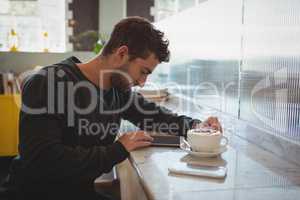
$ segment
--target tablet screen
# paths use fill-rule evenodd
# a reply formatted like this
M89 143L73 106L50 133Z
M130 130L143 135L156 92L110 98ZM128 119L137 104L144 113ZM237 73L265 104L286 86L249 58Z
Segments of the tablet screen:
M160 135L152 135L153 139L154 139L152 143L152 146L168 146L179 147L180 145L180 137L178 136L172 136L168 135L164 136Z

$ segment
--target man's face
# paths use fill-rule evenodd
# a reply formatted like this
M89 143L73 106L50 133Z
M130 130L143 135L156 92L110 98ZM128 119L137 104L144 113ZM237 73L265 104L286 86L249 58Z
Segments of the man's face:
M114 73L112 77L112 82L113 86L124 90L128 90L132 87L137 85L143 87L146 81L149 74L151 74L156 67L159 62L158 60L152 52L146 59L141 58L137 58L131 61L128 61L120 67L118 72Z

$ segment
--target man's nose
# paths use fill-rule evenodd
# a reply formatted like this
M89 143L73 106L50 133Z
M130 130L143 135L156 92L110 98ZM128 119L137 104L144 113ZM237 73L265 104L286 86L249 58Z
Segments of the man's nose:
M142 87L144 86L147 79L147 76L143 77L142 78L138 80L138 84L141 88Z

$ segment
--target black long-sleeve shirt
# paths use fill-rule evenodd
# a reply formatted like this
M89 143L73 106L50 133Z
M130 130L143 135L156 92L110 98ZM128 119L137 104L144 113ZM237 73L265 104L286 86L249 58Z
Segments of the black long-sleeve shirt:
M20 139L19 149L21 166L16 175L18 181L21 185L66 183L79 184L92 184L95 178L99 177L102 173L109 172L113 166L127 158L128 153L122 144L115 140L121 119L127 119L144 130L156 130L173 134L182 135L192 126L194 120L185 116L179 116L166 109L144 99L139 93L127 92L114 88L107 90L102 90L87 79L77 66L80 61L74 56L57 64L45 67L29 77L22 86L22 109L20 113L19 129ZM86 86L93 89L88 90Z

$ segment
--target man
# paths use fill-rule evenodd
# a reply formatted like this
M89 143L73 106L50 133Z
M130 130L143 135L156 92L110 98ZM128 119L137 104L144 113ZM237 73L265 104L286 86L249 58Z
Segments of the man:
M130 121L142 130L152 130L185 136L187 130L201 122L185 116L179 116L146 100L139 94L131 92L130 88L136 85L143 86L149 74L151 74L159 63L169 61L168 41L163 38L164 34L158 30L147 20L139 17L131 17L122 20L116 24L109 40L100 54L89 62L83 64L74 56L54 65L45 67L28 78L23 85L22 94L22 109L20 115L20 143L19 147L20 157L18 167L13 172L13 176L16 182L19 198L27 199L38 197L42 199L102 199L94 192L93 181L102 174L111 171L112 167L126 159L131 151L151 144L152 138L146 133L142 131L126 133L116 139L121 119L125 119ZM204 124L213 128L221 130L221 126L216 118L210 117ZM168 126L158 126L163 124Z

